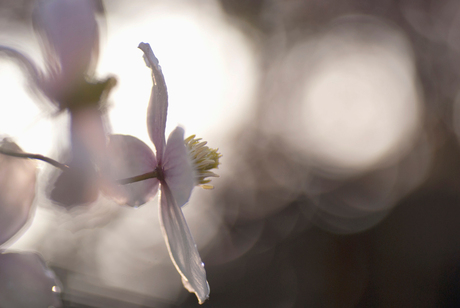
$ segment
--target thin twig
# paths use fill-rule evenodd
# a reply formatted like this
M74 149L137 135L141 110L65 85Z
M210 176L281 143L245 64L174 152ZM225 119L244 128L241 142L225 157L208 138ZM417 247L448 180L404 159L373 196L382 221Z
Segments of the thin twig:
M69 168L67 165L60 163L55 160L45 156L38 154L26 153L22 152L22 153L18 152L10 151L0 147L0 154L20 158L24 158L35 159L43 161L48 163L64 171L64 170L68 170Z
M11 151L5 149L0 147L0 154L20 158L24 158L35 159L43 161L52 165L55 167L60 169L64 171L71 169L67 165L60 163L55 160L45 156L44 155L28 153ZM115 181L118 184L123 185L137 182L158 177L157 171L153 171L151 172L136 176Z

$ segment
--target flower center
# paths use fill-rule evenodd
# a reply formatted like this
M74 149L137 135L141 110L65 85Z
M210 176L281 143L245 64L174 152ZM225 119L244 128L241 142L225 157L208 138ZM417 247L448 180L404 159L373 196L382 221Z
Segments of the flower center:
M165 180L164 175L164 171L162 167L163 166L158 165L155 169L154 172L156 173L156 177L160 182L164 182Z
M201 138L195 138L195 135L192 135L184 140L190 158L193 166L195 170L195 184L205 189L211 189L214 187L208 183L212 182L208 177L218 177L218 175L209 170L213 169L218 168L219 160L222 156L218 151L218 149L212 149L205 145L208 143L205 141L201 141Z

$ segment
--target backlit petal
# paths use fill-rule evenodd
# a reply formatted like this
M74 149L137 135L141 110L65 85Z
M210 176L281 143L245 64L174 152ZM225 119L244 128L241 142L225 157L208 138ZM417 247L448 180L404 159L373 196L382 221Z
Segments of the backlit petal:
M101 111L94 107L89 107L71 111L71 124L70 128L71 140L70 159L64 162L71 168L63 172L52 183L53 187L49 197L54 201L64 206L68 207L93 202L97 199L99 191L99 179L95 165L101 166L106 159L106 136Z
M168 97L166 85L162 71L157 58L155 56L149 44L145 43L140 43L138 47L144 52L144 59L147 66L151 68L152 72L152 77L153 83L150 100L147 112L147 123L149 136L154 144L157 152L157 159L160 164L162 161L163 153L165 145L165 128L167 115L168 101Z
M195 243L193 239L182 212L180 208L175 201L170 189L167 184L162 183L161 188L160 205L159 209L160 215L160 222L170 256L176 268L182 277L182 282L187 290L196 294L200 305L209 297L209 285L206 279L206 272Z
M0 299L1 307L27 308L32 307L53 307L57 308L63 306L60 299L61 285L55 275L46 265L38 254L34 253L0 253Z
M0 154L0 246L17 233L27 222L31 215L31 210L35 195L36 173L36 167L35 162L21 158L17 158ZM15 152L23 152L15 143L7 141L2 141L0 145L3 149Z
M120 203L132 206L139 206L145 203L154 197L158 190L159 181L155 178L123 185L114 183L115 181L140 175L154 171L156 164L155 156L151 149L142 141L132 136L126 135L111 135L108 145L107 152L107 172L112 180L112 185L104 189L107 194L114 198Z
M65 163L71 168L65 171L55 170L53 178L50 182L48 188L48 197L53 201L59 205L68 208L79 205L92 203L98 198L99 192L99 183L98 175L92 163L88 160L82 159L70 161Z
M194 186L194 176L193 171L184 142L184 130L180 127L178 127L169 135L164 155L164 162L163 164L165 179L173 194L176 201L179 206L183 206L188 200L191 194L191 192Z
M91 65L95 62L99 47L99 37L98 26L95 15L97 9L95 1L89 0L49 0L47 1L41 1L34 13L34 17L37 30L44 35L45 48L48 53L47 63L54 72L50 77L52 77L49 86L53 88L49 91L68 91L68 88L74 86L75 82L82 81ZM49 93L53 97L58 95Z

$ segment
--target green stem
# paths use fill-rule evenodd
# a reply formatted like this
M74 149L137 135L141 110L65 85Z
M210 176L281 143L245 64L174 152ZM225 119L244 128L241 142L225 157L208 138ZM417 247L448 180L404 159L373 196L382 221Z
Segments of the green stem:
M22 152L22 153L11 151L5 149L0 147L0 154L20 158L24 158L35 159L43 161L48 163L64 171L64 170L68 170L70 168L66 165L58 162L57 161L45 156L38 154L26 153Z
M55 160L45 156L38 154L10 151L0 147L0 154L20 158L24 158L35 159L43 161L52 165L64 171L71 169L67 165L60 163ZM117 184L123 185L137 182L158 177L158 173L155 171L153 171L140 175L119 180L116 181Z
M156 178L158 177L158 173L155 171L154 171L140 175L124 179L118 180L115 182L118 184L123 185L131 183L133 183L149 179Z

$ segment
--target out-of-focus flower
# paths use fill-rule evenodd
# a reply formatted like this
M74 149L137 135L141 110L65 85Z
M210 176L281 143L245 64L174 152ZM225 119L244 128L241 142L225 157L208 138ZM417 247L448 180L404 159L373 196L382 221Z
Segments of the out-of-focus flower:
M35 194L36 172L36 164L32 161L0 154L0 246L16 234L28 221L31 215L31 210ZM0 149L7 151L11 151L17 153L23 152L16 144L5 139L0 142ZM0 270L0 277L3 275Z
M0 51L12 57L25 67L34 86L62 111L67 109L70 113L70 121L71 142L70 159L66 162L71 168L61 173L52 185L49 195L51 199L63 205L69 206L95 201L98 195L97 174L94 165L100 164L105 154L106 133L102 116L104 109L102 105L112 87L116 85L116 80L111 77L101 81L92 79L92 70L97 60L99 45L99 34L96 13L101 10L96 0L40 0L35 8L33 17L36 31L41 35L46 71L41 71L35 63L26 55L15 49L5 46L0 46Z
M51 199L68 206L95 201L98 195L97 173L94 166L102 162L105 151L106 132L102 118L103 109L101 103L105 98L110 90L116 83L115 78L109 78L103 81L90 81L91 67L97 60L99 45L98 25L95 16L97 9L96 2L92 0L53 0L43 2L37 8L35 18L38 31L43 34L45 50L47 55L48 76L42 79L39 85L45 94L57 103L60 109L69 109L71 119L71 159L69 163L70 169L64 172L58 177L50 194Z
M99 34L96 14L100 9L95 0L41 0L37 2L33 16L36 31L40 34L46 70L42 71L27 55L16 49L6 46L0 46L0 51L18 61L27 71L29 76L32 80L32 84L62 110L80 108L92 105L98 105L101 99L114 82L113 77L102 81L91 81L92 69L96 64L99 50Z
M108 156L113 168L110 172L112 177L116 179L132 177L126 180L129 184L117 186L116 191L108 192L121 203L133 206L140 206L155 196L159 186L161 191L159 206L160 221L169 253L176 268L181 275L184 286L191 292L195 293L201 304L209 297L209 286L206 280L206 273L198 251L184 217L181 208L189 199L192 190L195 185L199 185L205 188L212 188L207 177L217 176L209 170L218 167L220 155L217 150L208 148L205 142L201 142L193 136L184 140L184 130L180 127L175 128L165 141L165 130L168 102L165 80L157 59L154 55L149 44L142 43L138 46L144 53L144 58L148 67L152 69L153 86L147 115L148 133L156 149L156 156L145 143L134 137L125 135L112 135L108 144ZM132 183L133 179L139 182Z
M40 256L35 253L19 253L5 252L0 254L0 302L2 307L26 308L35 307L51 307L55 308L62 307L60 297L60 293L62 288L60 283L53 272L48 268Z

